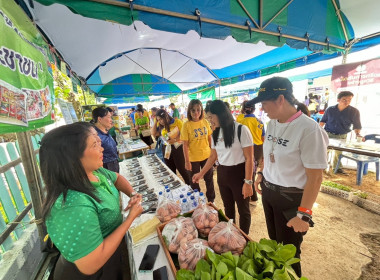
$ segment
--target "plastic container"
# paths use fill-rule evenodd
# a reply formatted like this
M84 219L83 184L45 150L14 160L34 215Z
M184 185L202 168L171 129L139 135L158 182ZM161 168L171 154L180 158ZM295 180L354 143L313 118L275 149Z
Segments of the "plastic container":
M160 191L158 194L158 200L157 205L159 205L162 201L164 199L164 195L163 191Z
M188 203L186 198L184 198L183 200L182 198L181 209L181 214L183 214L189 212Z
M203 192L200 192L199 195L198 201L199 205L203 205L206 204L206 199Z
M191 196L191 205L190 203L191 207L190 211L194 209L198 206L198 204L194 196Z
M170 200L172 200L173 199L172 194L169 188L167 189L166 190L165 195L166 193L165 197Z
M198 202L200 192L199 191L198 189L194 189L193 191L193 195Z

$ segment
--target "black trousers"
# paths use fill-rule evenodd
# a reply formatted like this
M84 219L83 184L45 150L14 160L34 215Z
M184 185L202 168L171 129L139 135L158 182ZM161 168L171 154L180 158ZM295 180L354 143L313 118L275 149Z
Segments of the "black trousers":
M106 169L119 173L120 168L118 160L115 160L115 161L104 163L103 162L103 167Z
M175 174L177 169L178 170L184 181L187 185L190 185L190 180L189 175L186 169L185 168L185 161L183 151L183 145L180 146L176 149L174 145L171 145L171 153L169 159L164 158L165 163ZM166 148L165 144L162 149L163 149L163 156L165 153L165 146Z
M242 193L242 188L244 183L245 173L245 163L243 163L233 166L227 166L219 165L217 169L217 181L219 186L221 197L223 201L226 216L230 219L235 219L235 203L236 203L240 217L239 220L240 229L248 235L251 223L251 215L249 203L249 196L245 200Z
M297 209L301 202L303 193L283 193L269 189L261 182L262 194L262 200L265 216L269 238L278 242L282 242L284 244L293 244L297 249L295 257L300 259L301 249L301 245L304 233L295 232L293 228L286 225L288 221L285 217L284 212L294 209L294 216L295 218ZM297 275L301 277L301 266L300 262L292 265Z
M206 185L206 196L208 201L210 202L214 202L215 198L215 194L213 176L213 168L210 168L204 176L204 178ZM192 180L193 175L200 172L201 168L203 168L207 161L207 159L205 159L205 160L197 162L191 162L192 170L193 171L188 171L190 177L191 185L192 189L198 189L200 192L200 187L198 183L193 183Z
M86 275L80 272L75 264L64 259L62 255L59 258L56 264L54 272L54 280L123 280L123 274L122 265L129 265L129 263L123 264L122 259L122 245L121 243L115 252L100 270L99 270L94 274L90 275Z

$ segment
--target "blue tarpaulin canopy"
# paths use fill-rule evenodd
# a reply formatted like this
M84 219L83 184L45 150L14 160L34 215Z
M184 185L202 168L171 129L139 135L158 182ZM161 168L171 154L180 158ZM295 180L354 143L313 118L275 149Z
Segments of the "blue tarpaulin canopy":
M29 1L23 1L36 24L45 34L72 70L84 79L91 89L99 96L109 98L108 102L125 102L126 98L136 97L146 101L149 95L168 96L185 92L194 92L202 88L233 83L246 80L339 56L349 48L354 52L380 43L379 35L380 27L379 17L380 5L374 0L353 1L349 0L289 0L267 1L254 0L186 1L173 1L133 0L133 8L128 1L106 0L87 1L81 0L38 0L33 2L35 7L30 7Z

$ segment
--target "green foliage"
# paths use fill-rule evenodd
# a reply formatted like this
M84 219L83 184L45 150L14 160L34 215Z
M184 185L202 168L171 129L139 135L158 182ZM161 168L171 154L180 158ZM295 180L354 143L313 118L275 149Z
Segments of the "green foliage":
M364 192L357 192L353 194L363 199L367 199L368 195L368 193Z
M325 181L321 183L323 184L322 185L331 187L341 190L349 192L352 190L351 187L347 186L337 183L329 181Z
M196 280L250 280L308 280L304 277L299 278L296 274L291 265L300 261L299 259L294 257L296 253L296 247L290 244L284 245L273 240L261 239L260 242L248 242L241 256L234 255L230 252L224 253L220 255L206 249L206 259L209 261L201 260L199 261L194 272L182 269L177 272L177 280L183 280L193 279Z

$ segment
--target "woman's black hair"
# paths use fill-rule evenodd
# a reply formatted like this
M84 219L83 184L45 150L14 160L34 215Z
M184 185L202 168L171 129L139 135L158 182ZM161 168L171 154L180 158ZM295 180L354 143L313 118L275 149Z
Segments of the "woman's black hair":
M249 101L244 101L242 104L242 110L241 110L243 114L252 114L255 110L255 106L254 104L250 105L251 104L247 105L247 102Z
M204 116L204 113L203 106L200 100L196 99L192 99L194 100L191 100L188 106L187 115L188 120L191 121L193 120L191 115L191 111L192 109L195 105L199 105L201 108L201 114L199 119L202 120Z
M299 111L303 111L301 112L310 117L310 113L308 109L305 104L298 101L294 96L292 91L288 93L284 95L283 95L285 100L287 100L290 105L296 106L298 112Z
M210 111L210 106L213 101L212 100L208 100L206 103L205 110L204 108L205 113L211 112Z
M43 219L50 213L51 208L61 193L65 202L68 190L72 190L86 194L90 196L100 203L100 201L95 194L96 191L89 179L81 162L87 143L87 138L91 135L93 126L89 123L83 122L78 122L59 127L50 131L42 138L39 152L40 158L40 167L43 180L46 186L46 197L43 206ZM104 108L107 112L109 111Z
M232 114L223 101L219 100L214 100L210 105L210 112L218 116L220 127L216 128L213 132L212 136L215 144L216 143L219 135L220 129L221 127L222 129L225 147L227 148L231 147L234 141L235 131L235 123Z
M159 109L156 113L156 118L157 116L160 117L164 122L164 126L160 125L161 128L164 127L168 133L169 131L170 133L170 124L172 120L175 120L163 109Z
M104 117L109 113L111 112L105 107L98 107L96 108L92 111L92 123L97 123L99 117Z
M135 111L139 112L144 113L144 109L143 108L139 108Z

